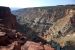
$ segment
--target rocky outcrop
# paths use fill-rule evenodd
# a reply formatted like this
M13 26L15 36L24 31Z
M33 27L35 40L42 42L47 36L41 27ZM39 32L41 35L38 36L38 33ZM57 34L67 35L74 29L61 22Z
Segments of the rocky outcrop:
M23 49L21 50L26 50L24 49L29 50L56 50L53 48L49 45L43 45L40 43L36 43L31 41L27 41L21 48Z
M10 8L6 7L0 7L0 25L3 26L7 27L8 28L15 29L16 27L16 16L12 14L11 15L11 11Z
M12 14L11 14L11 11L9 7L2 7L2 6L0 6L0 50L10 50L9 48L10 48L10 46L9 45L12 44L12 42L14 42L18 38L15 36L18 35L18 33L16 33L16 23L18 23L16 22L16 16ZM7 46L9 46L8 48ZM13 47L12 45L11 47Z
M3 45L9 45L7 44L11 43L11 41L15 38L16 28L16 17L12 14L11 13L10 8L8 7L0 7L0 46ZM14 32L12 31L15 30Z

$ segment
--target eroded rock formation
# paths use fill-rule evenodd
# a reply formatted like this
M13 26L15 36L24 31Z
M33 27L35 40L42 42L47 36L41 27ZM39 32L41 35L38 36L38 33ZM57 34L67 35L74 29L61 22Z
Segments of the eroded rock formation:
M0 50L56 50L54 49L60 50L61 47L64 48L65 44L67 41L71 41L75 42L74 38L75 40L75 6L73 5L68 6L70 5L67 6L47 7L30 8L21 9L19 12L19 10L14 12L16 14L14 15L12 14L9 7L0 7ZM17 20L16 18L17 15ZM20 30L17 30L18 29ZM73 44L74 46L74 43Z
M17 27L18 25L17 25L18 24L16 20L16 16L12 14L12 15L9 7L0 7L0 50L50 50L51 49L51 50L54 50L54 48L51 47L51 46L47 46L44 44L42 42L44 42L44 40L37 36L28 34L22 32L19 32L17 31ZM39 42L41 42L41 44ZM43 46L45 47L43 48ZM49 48L47 49L47 47ZM35 36L35 37L32 36ZM28 29L29 30L29 29ZM31 31L31 30L30 30ZM35 38L36 37L36 38ZM44 45L45 45L45 46ZM49 47L50 47L50 48ZM44 49L45 48L45 49Z
M70 36L75 34L75 5L63 5L61 6L62 5L58 6L46 7L40 7L30 8L26 8L14 11L13 10L13 14L17 15L17 20L19 24L20 22L21 26L22 24L25 29L24 25L30 28L37 33L34 34L36 34L48 42L51 42L49 41L53 40L58 43L63 47L65 46L66 41L70 41L71 40L67 37L72 37ZM26 31L28 30L23 29L24 31L30 33L28 34L32 34L33 33ZM74 37L70 39L74 39L75 37L73 36Z
M71 27L71 23L70 19L74 16L75 12L75 6L73 5L65 5L63 6L57 6L47 7L43 7L29 8L22 9L15 11L13 11L13 14L17 15L17 21L22 25L26 25L30 28L35 31L39 34L42 35L44 32L45 34L48 33L50 30L50 33L54 34L58 34L58 32L62 32L61 33L63 32L63 34L67 34L66 33L69 29Z
M16 27L16 19L15 15L11 14L11 12L9 8L7 7L0 7L0 26L2 23L2 26L4 26L8 28L15 29Z
M15 35L14 32L11 31L16 29L16 17L12 14L11 13L10 8L8 7L0 7L0 36L1 34L0 39L0 45L8 45L6 44L11 43L11 40L14 39L15 36L13 35ZM1 35L2 34L4 35Z

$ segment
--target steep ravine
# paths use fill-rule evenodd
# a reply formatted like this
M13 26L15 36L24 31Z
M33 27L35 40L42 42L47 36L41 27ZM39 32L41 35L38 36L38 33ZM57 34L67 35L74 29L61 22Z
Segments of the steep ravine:
M22 29L19 30L27 33L32 36L33 36L33 39L36 39L34 38L36 37L31 34L36 34L37 36L47 41L48 42L54 41L58 43L58 45L59 43L61 47L67 46L67 41L69 41L73 42L71 41L75 42L75 41L71 40L69 40L72 39L74 39L75 37L74 36L75 32L74 34L75 30L75 5L64 5L60 6L56 6L46 7L42 7L28 8L20 9L12 12L15 16L16 14L17 21L21 26L22 24ZM27 30L26 27L30 28L32 30ZM69 37L71 38L69 39L68 36ZM71 37L72 35L72 38Z
M74 41L75 37L75 5L66 5L62 6L58 6L44 7L28 8L21 9L19 10L13 11L13 15L11 12L10 8L8 7L6 7L0 6L0 50L74 50L75 48L75 39Z
M75 6L74 5L64 5L64 6L52 6L52 7L36 7L36 8L24 8L24 9L16 10L16 11L13 11L13 14L15 14L17 16L17 22L20 23L21 25L26 25L28 27L31 28L32 30L38 33L38 36L39 34L41 35L41 34L44 34L45 33L46 34L46 32L48 32L48 29L49 31L51 30L49 30L50 28L53 31L53 33L51 32L50 33L52 33L52 34L54 33L54 34L56 34L56 32L58 33L58 32L63 32L63 33L69 29L69 27L71 27L72 25L71 25L72 23L71 23L71 20L70 21L71 17L74 17L74 14L75 14ZM65 27L67 28L66 30ZM54 30L54 29L56 29ZM69 26L68 25L69 25ZM68 26L68 27L67 27ZM65 30L64 30L65 29Z

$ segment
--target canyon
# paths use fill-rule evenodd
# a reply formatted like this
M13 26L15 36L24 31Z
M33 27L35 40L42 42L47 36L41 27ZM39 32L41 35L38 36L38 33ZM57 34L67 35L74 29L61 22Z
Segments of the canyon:
M75 37L75 5L60 5L58 6L54 6L42 7L26 8L21 9L13 11L11 11L9 7L6 7L0 6L0 50L74 50L75 48L75 39L74 41Z

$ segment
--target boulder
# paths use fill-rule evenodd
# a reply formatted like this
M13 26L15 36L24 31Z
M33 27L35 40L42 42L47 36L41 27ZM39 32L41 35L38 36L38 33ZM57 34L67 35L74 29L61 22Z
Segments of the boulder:
M21 50L54 50L54 47L53 49L50 45L48 46L49 45L44 45L40 43L38 43L31 41L27 41L21 48Z
M53 48L49 45L44 45L44 50L54 50L54 48Z

